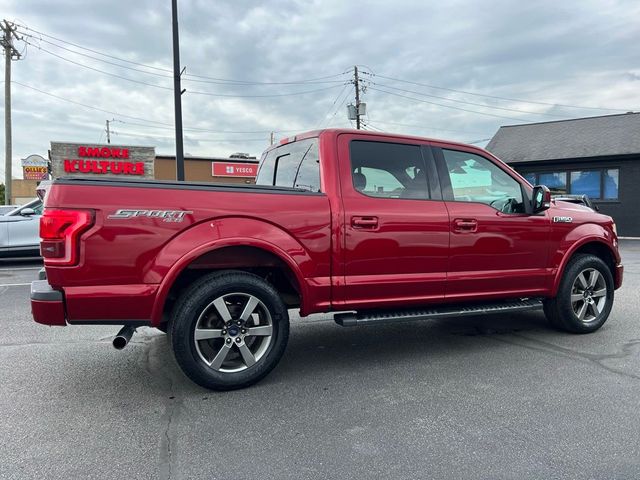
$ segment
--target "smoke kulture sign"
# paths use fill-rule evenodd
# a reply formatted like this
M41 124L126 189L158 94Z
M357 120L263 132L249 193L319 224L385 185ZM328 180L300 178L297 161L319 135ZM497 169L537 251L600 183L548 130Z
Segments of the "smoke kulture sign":
M132 176L142 178L153 178L154 172L155 148L151 147L104 145L51 142L51 153L52 173L55 179L63 176L74 177L91 177L95 176L110 177Z

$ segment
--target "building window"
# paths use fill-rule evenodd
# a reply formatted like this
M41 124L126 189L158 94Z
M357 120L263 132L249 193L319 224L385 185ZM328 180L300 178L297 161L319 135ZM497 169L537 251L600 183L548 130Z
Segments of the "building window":
M536 185L537 177L536 179L537 175L534 173L525 173L527 174L523 174L523 176L531 185L535 186Z
M604 183L603 181L604 189L604 199L608 200L613 199L613 200L618 199L619 172L618 169L608 169L604 171Z
M567 186L567 172L554 172L552 173L540 173L538 176L538 184L545 185L550 189L552 194L564 194L568 193Z
M601 180L600 182L601 171L597 170L592 170L590 171L573 171L570 173L571 183L571 194L581 195L580 194L588 195L590 198L597 199L601 198Z
M580 195L584 194L595 200L617 200L619 195L618 191L619 187L619 169L615 168L613 169L601 169L570 171L548 172L539 173L531 172L525 172L521 174L533 185L545 185L551 190L552 194L565 194Z

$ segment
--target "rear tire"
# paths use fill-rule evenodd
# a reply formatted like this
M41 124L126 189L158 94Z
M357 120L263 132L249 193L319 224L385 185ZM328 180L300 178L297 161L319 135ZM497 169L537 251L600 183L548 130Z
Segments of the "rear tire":
M603 260L595 255L585 254L578 254L571 259L567 265L555 298L546 300L544 304L544 312L549 322L556 328L573 333L590 333L599 329L607 320L613 304L614 296L614 285L611 271Z
M185 374L196 383L211 390L228 390L246 387L264 378L277 364L283 355L289 336L289 319L287 309L276 290L268 283L256 275L239 271L222 271L206 275L185 290L175 306L169 329L169 338L176 361Z

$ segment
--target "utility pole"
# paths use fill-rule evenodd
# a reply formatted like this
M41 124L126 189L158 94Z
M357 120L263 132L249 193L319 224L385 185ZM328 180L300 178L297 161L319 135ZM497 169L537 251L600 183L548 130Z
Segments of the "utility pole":
M358 74L358 67L354 65L354 79L355 93L355 97L356 105L355 103L356 113L356 127L358 130L361 129L360 118L360 88Z
M173 63L174 85L175 126L176 146L176 179L183 182L185 177L184 166L183 138L182 117L181 95L184 91L181 88L181 76L179 52L179 37L177 11L177 0L172 0L172 19L173 41Z
M106 133L107 143L110 144L110 121L108 120L106 120Z
M11 61L20 59L20 54L13 45L13 37L20 39L17 35L15 26L6 20L0 26L3 32L3 36L0 42L4 48L5 54L5 205L11 204L12 190L12 134L11 111Z
M274 143L274 134L273 130L270 134L270 145L273 145Z

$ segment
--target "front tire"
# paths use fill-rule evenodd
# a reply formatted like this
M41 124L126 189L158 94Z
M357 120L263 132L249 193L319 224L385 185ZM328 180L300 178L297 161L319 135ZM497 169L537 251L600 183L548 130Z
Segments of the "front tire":
M544 311L547 318L552 325L559 329L574 333L590 333L599 329L608 319L614 301L614 285L611 271L603 260L595 255L585 254L579 254L571 259L565 269L556 297L544 302Z
M288 312L277 291L268 283L256 275L239 271L223 271L206 275L185 290L176 304L169 329L171 346L178 365L189 378L203 387L214 390L228 390L246 387L260 381L276 366L283 354L288 340L289 328Z

